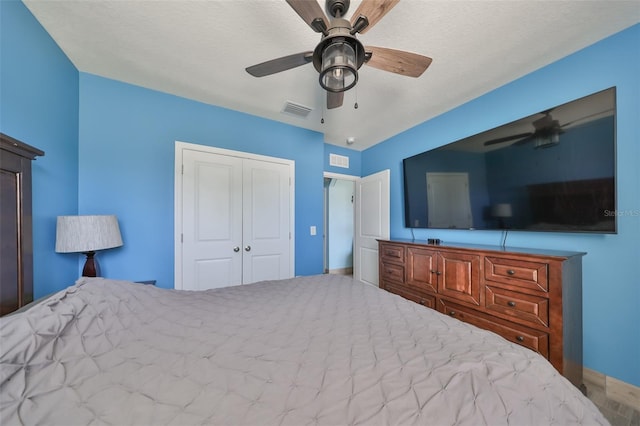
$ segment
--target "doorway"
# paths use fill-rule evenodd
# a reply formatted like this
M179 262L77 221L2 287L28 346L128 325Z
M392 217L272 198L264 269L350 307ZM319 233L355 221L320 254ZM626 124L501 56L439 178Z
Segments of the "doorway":
M353 275L354 219L355 183L356 177L329 174L325 172L324 181L324 212L323 259L323 270L325 274Z
M328 208L327 196L331 181L326 180L327 178L351 182L353 198L349 198L345 208L339 212L343 215L349 214L353 219L353 226L351 232L340 231L350 237L351 261L351 269L354 279L378 287L378 239L388 239L390 235L390 171L387 169L361 178L355 176L336 174L328 172L324 172L325 188L324 232L323 238L324 246L324 265L326 273L331 272L329 240L336 238L336 232L331 232L328 224L331 220L332 209Z

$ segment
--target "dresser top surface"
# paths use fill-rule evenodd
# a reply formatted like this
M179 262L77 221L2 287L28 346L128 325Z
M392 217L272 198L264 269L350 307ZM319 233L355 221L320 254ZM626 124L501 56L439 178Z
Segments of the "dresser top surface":
M567 258L586 255L586 252L579 252L560 250L532 248L490 245L463 243L455 242L443 242L437 245L429 244L424 240L400 238L392 238L390 239L378 239L378 241L385 242L409 244L423 246L434 249L444 248L449 249L461 249L474 250L491 251L499 253L516 253L556 257Z

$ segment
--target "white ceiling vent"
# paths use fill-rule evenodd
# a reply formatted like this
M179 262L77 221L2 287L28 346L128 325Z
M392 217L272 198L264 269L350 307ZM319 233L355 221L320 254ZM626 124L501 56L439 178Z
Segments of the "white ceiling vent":
M330 165L332 166L344 168L349 168L349 157L335 154L330 154Z
M287 101L282 111L284 113L292 115L303 118L306 118L312 110L311 108L298 104L296 104L290 101Z

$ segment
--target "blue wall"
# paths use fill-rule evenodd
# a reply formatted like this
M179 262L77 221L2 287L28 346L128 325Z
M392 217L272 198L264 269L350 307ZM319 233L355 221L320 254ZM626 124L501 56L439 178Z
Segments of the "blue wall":
M626 215L618 217L618 235L559 234L514 232L509 233L507 245L583 251L588 253L583 260L583 302L584 362L587 367L640 387L640 336L638 316L640 311L640 200L640 126L640 24L628 29L402 133L362 153L362 173L366 175L388 168L391 172L391 233L393 237L411 238L411 231L403 226L402 159L520 118L613 86L617 86L617 171L618 209ZM439 238L446 242L500 244L500 232L482 231L415 230L416 239Z
M77 214L78 198L78 71L35 19L21 1L1 0L0 5L0 131L44 151L45 155L33 161L33 233L34 265L34 296L37 298L72 284L78 276L78 255L55 254L55 222L58 215Z
M180 141L295 160L295 274L300 275L322 273L323 179L324 142L321 134L295 127L88 74L80 73L79 214L117 214L125 243L123 247L100 253L102 274L109 277L134 280L155 279L159 287L174 288L174 165L175 141ZM311 236L309 230L312 224L318 228L317 235Z

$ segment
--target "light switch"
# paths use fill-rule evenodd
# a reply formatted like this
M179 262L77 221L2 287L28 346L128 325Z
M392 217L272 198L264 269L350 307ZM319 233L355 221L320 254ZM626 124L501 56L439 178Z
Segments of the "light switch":
M317 233L316 226L310 226L310 235L314 236Z

